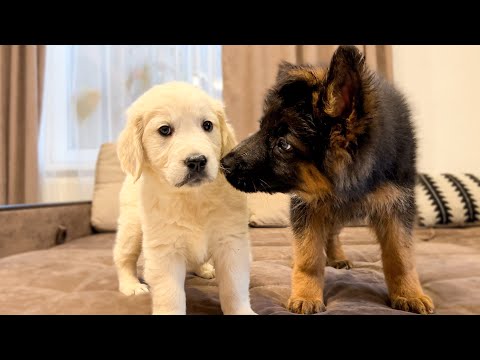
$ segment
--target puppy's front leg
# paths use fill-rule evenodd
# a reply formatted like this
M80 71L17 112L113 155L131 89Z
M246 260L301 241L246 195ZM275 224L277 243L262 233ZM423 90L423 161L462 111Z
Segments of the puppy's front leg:
M219 240L218 244L214 250L213 258L216 270L216 276L219 288L219 294L222 310L225 315L255 315L255 312L251 309L249 292L250 272L250 255L248 235L244 234L242 235L233 235Z
M325 249L326 245L327 235L331 231L324 216L318 213L315 208L297 198L292 201L291 210L292 229L294 234L293 251L294 249L294 262L292 274L292 288L291 295L288 301L287 307L291 312L301 314L311 314L326 311L323 299L324 273L326 258Z
M186 266L184 257L181 254L174 252L161 256L154 256L158 249L151 249L144 247L145 257L145 267L144 274L146 282L149 284L152 297L152 313L155 315L186 315L186 299L184 287L186 272Z

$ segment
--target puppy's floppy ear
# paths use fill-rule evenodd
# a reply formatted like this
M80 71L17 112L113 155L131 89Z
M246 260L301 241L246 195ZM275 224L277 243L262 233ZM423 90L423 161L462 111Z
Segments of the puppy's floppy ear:
M222 142L221 147L221 159L234 148L237 144L235 133L232 127L227 120L224 108L224 104L219 101L215 101L215 109L216 115L219 121Z
M120 162L122 170L134 177L134 182L141 176L144 160L144 152L142 142L142 137L144 129L142 116L130 110L127 114L127 124L120 134L117 143L117 152Z
M347 46L343 45L338 47L332 57L326 78L326 90L323 97L323 111L331 117L346 116L350 115L355 108L354 107L359 103L362 87L362 82L366 74L365 57L355 46Z

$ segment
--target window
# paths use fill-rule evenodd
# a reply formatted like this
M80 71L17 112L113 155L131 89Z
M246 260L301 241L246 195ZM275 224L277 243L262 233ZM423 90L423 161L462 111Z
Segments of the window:
M42 200L46 202L91 199L95 164L100 144L107 142L115 142L125 123L125 111L136 98L153 85L173 80L185 81L198 85L214 97L220 99L222 92L221 46L179 45L53 45L47 47L44 97L40 138L40 157Z

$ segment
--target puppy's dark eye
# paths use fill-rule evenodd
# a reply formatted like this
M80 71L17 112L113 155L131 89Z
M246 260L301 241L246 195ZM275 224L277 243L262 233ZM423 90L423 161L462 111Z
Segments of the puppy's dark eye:
M158 130L159 133L163 136L168 136L172 134L172 129L171 127L167 125L162 125Z
M203 122L202 126L204 130L208 132L212 131L213 127L213 125L211 121L206 120L206 121Z
M285 151L289 151L293 148L292 147L284 138L280 138L277 144L279 148Z

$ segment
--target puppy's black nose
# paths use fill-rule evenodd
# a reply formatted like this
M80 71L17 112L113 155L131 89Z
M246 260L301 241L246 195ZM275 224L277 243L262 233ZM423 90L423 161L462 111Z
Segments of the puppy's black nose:
M185 161L186 166L188 167L190 171L196 172L200 172L203 171L207 163L207 158L203 155L195 155L188 157Z

